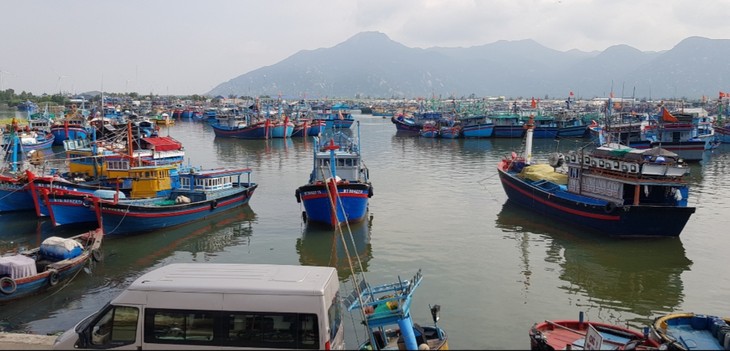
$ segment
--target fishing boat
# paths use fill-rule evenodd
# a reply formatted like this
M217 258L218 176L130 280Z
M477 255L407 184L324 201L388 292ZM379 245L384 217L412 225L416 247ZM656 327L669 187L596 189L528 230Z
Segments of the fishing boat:
M662 344L666 350L726 350L730 348L730 318L723 318L715 316L691 313L672 313L656 318L651 326L650 338L655 341Z
M360 311L369 338L359 345L358 350L381 350L385 349L416 350L448 350L448 335L437 323L440 318L440 305L429 306L433 321L433 325L426 325L422 326L413 322L410 312L413 295L422 281L422 274L420 269L411 279L399 279L395 282L378 285L371 285L363 278L345 301L349 311Z
M331 106L322 106L317 109L313 109L314 116L313 119L325 122L325 128L338 128L343 129L350 128L354 122L354 118L348 105L344 103L338 103Z
M583 321L584 312L580 312L578 320L547 320L543 322L534 324L529 331L531 350L590 350L657 350L660 344L654 340L650 339L647 333L616 325L606 323L587 321Z
M54 136L54 145L63 145L64 140L73 139L89 139L92 133L92 128L89 124L84 112L89 113L82 108L79 110L75 104L73 104L67 113L65 113L62 119L56 121L49 127Z
M38 129L31 129L29 125L26 125L23 129L19 124L15 118L13 118L11 124L8 125L2 135L2 148L7 152L12 153L25 154L32 150L50 150L53 145L55 137L50 131Z
M423 125L418 123L414 118L406 116L402 113L397 114L391 117L391 122L395 125L398 132L404 132L417 133L421 130Z
M298 203L302 203L304 207L303 218L308 222L314 222L336 227L344 223L353 223L362 221L365 217L368 209L368 200L373 194L372 186L369 180L369 172L361 158L361 154L358 123L357 136L353 137L350 130L328 129L329 134L314 138L313 168L307 183L296 190L295 195ZM331 203L335 204L335 209L332 208Z
M96 212L106 235L124 235L134 233L140 233L180 225L219 214L231 209L242 206L248 203L258 185L251 181L251 168L229 169L220 168L216 169L198 170L192 169L187 173L180 173L180 186L171 190L167 196L138 199L121 199L117 196L110 199L96 197L92 198L91 210Z
M270 134L271 138L288 138L292 136L295 126L293 122L289 120L289 116L285 116L282 118L274 118L273 122L270 122L271 125L270 130Z
M589 151L584 148L565 154L551 153L548 163L532 164L532 139L533 123L530 119L526 125L525 151L523 157L514 152L500 161L497 168L499 176L508 200L529 208L532 212L586 227L604 235L619 237L678 237L696 208L688 206L689 186L686 177L689 173L689 166L675 154L660 148L641 150L614 144L608 144Z
M462 117L459 119L462 127L462 135L466 138L488 138L492 136L494 131L494 123L485 115L477 115L475 116Z
M421 128L418 132L419 136L426 138L435 138L439 137L440 133L440 128L436 123L435 121L428 121L423 124Z
M100 249L103 236L102 228L97 229L68 238L63 238L54 236L46 238L39 247L13 255L0 257L0 303L4 303L49 290L73 279L90 260L98 261L102 258Z
M270 119L256 119L250 116L225 120L219 120L218 122L211 124L216 137L234 138L243 139L267 139L271 137L271 123Z
M41 215L49 217L53 226L98 221L97 213L91 210L95 198L112 200L116 197L123 200L170 196L171 190L180 186L179 167L172 165L130 167L123 170L110 170L108 174L112 177L93 182L71 183L67 181L50 181L45 177L34 179L31 183L31 190L37 194L37 211ZM112 179L116 181L116 187L110 183Z

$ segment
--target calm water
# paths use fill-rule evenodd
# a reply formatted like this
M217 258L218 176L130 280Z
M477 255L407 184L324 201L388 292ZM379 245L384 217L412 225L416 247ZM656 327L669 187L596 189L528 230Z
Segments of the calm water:
M498 160L521 146L521 140L437 140L398 135L388 118L355 115L361 123L362 145L374 188L368 221L351 228L356 242L350 249L358 254L371 284L390 282L399 274L406 280L421 267L425 278L415 297L412 313L416 322L430 324L429 303L442 305L441 325L448 331L453 349L529 349L528 330L533 323L546 319L577 318L579 311L585 311L588 318L640 328L659 315L676 310L730 316L727 300L730 277L721 272L730 265L730 239L723 236L730 224L730 147L724 146L692 167L690 204L698 208L680 238L663 240L618 240L594 238L569 225L554 222L509 205L495 171ZM103 244L105 259L54 295L34 297L0 309L5 329L51 334L66 329L110 300L142 273L173 262L212 262L329 265L339 268L343 289L351 289L344 250L331 231L308 228L301 222L302 209L294 197L295 189L307 181L311 165L312 143L301 139L257 141L216 139L211 128L204 123L182 122L160 132L184 142L191 164L205 167L250 166L260 185L249 206L185 227L124 238L107 238ZM29 215L0 215L0 249L38 245L43 238L60 233ZM582 146L573 141L536 140L534 155L545 160L548 152ZM346 313L347 344L352 348L363 338L357 314Z

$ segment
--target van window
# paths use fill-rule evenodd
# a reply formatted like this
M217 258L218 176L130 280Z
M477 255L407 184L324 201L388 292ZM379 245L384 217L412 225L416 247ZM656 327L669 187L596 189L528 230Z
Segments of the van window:
M341 325L342 319L342 313L339 292L337 292L328 310L328 314L330 330L330 344L333 345L335 344L336 337L339 331Z
M113 347L135 343L139 311L136 307L120 306L115 306L107 311L91 328L91 344L102 348Z
M316 314L281 313L269 312L198 311L172 310L166 309L145 309L145 343L219 346L265 348L320 349L318 323Z

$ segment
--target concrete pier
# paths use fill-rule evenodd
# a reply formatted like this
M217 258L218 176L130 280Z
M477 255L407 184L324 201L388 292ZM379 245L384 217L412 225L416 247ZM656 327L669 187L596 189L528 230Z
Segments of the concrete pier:
M51 350L54 342L57 336L53 335L24 334L22 333L8 333L0 332L0 350Z

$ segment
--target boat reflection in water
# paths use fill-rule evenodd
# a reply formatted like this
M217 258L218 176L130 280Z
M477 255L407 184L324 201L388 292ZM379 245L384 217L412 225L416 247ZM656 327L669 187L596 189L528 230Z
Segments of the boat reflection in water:
M296 250L299 255L300 265L328 266L336 268L341 282L347 280L352 274L348 260L348 250L352 261L352 267L356 273L367 272L368 263L372 256L370 240L371 226L374 217L370 216L364 221L349 225L349 232L346 225L342 225L342 236L339 229L332 229L327 226L312 224L306 225L301 238L297 239ZM349 237L351 230L352 238Z
M672 311L684 302L682 273L689 270L692 262L687 256L679 238L621 240L588 235L545 217L537 215L507 200L497 217L495 225L506 233L513 233L515 238L520 241L526 275L530 275L528 251L535 248L535 242L543 242L546 250L545 263L560 265L559 278L568 283L558 288L570 295L584 295L588 305L578 307L585 311L594 308L633 313L647 318ZM649 320L635 319L637 326L646 325Z

